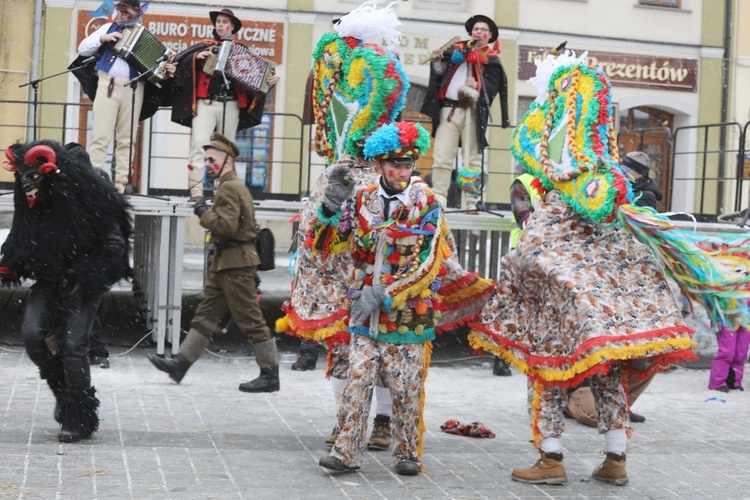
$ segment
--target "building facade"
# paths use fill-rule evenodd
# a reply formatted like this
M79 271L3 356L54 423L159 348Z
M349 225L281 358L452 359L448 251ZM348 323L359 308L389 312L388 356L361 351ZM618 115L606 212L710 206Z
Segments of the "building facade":
M467 37L462 23L472 14L481 13L494 18L500 28L501 60L508 76L511 123L516 123L535 95L527 80L534 72L534 61L562 42L577 53L587 51L589 64L600 66L611 79L620 153L641 149L652 155L652 173L666 194L663 210L719 211L734 205L736 158L672 153L722 149L720 141L731 142L731 134L723 136L699 128L703 125L748 120L750 105L743 84L750 76L741 59L750 57L750 43L739 29L750 9L736 1L660 0L408 0L397 5L403 39L393 50L398 53L412 85L405 117L416 119L429 72L426 56L454 36ZM272 113L260 127L240 139L247 183L270 195L298 197L325 167L320 160L309 154L307 129L301 124L305 82L312 64L311 52L320 36L331 28L331 19L357 7L359 0L230 0L212 7L195 0L153 1L144 18L145 25L176 52L211 34L208 10L230 7L244 23L238 38L259 54L276 62L282 81L269 97L267 110ZM75 57L77 44L96 21L87 14L99 7L100 1L63 0L3 1L1 65L3 100L32 100L31 91L18 91L14 86L32 71L35 4L43 8L39 47L38 74L44 76L62 72ZM140 128L137 166L141 185L167 192L186 189L188 130L170 123L168 111L162 111ZM91 112L76 80L68 74L39 84L37 100L44 103L37 116L38 136L86 143ZM507 203L508 183L517 170L508 148L511 130L492 125L484 165L489 174L485 202ZM6 143L23 138L24 126L5 128L0 136ZM724 79L725 52L737 51L726 90ZM23 113L3 102L0 115L17 117ZM418 165L424 174L431 166L428 157ZM500 105L493 102L492 113L500 123ZM82 104L65 108L62 103Z

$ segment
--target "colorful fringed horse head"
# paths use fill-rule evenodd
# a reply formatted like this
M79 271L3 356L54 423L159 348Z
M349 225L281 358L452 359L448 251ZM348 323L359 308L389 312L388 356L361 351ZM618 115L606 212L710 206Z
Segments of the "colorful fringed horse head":
M585 54L578 58L567 52L557 57L551 56L537 64L537 76L530 81L540 93L514 131L511 146L514 157L533 175L540 178L546 188L559 190L567 204L582 216L595 222L614 222L617 206L631 202L632 194L626 175L620 166L612 121L611 88L608 78L600 69L588 67L584 62Z
M313 107L316 121L316 131L314 146L317 153L328 158L328 162L333 162L346 153L356 156L361 156L363 142L366 135L380 125L394 121L404 106L409 84L404 69L394 54L373 43L366 43L354 37L341 38L335 33L328 33L320 40L313 54L315 62Z

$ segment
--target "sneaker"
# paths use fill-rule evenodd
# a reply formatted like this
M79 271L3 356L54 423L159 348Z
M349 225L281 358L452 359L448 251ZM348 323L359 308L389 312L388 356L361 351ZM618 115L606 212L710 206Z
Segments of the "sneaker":
M293 371L303 371L314 370L316 366L316 362L317 360L310 357L304 355L300 355L297 361L290 366Z
M512 480L530 484L545 484L558 485L567 483L567 477L563 462L563 453L546 453L539 449L541 457L532 468L526 469L515 469L512 473Z
M375 419L373 425L373 429L369 440L367 444L367 450L378 451L387 450L390 446L391 442L390 425L390 417L378 415Z
M337 436L337 429L338 428L334 427L330 435L325 439L325 443L329 448L334 446Z
M599 481L606 482L613 485L620 486L626 485L629 481L625 467L626 463L626 457L624 453L620 455L613 453L607 453L604 462L598 466L592 473L592 477Z
M395 468L399 475L410 476L414 476L418 475L420 471L420 467L415 461L409 460L400 460L396 463Z
M92 366L98 366L101 368L106 369L110 367L110 362L108 358L103 356L89 355L89 364Z
M346 472L355 471L359 469L359 467L349 467L344 464L342 460L336 457L332 456L324 456L319 461L319 466L337 472Z

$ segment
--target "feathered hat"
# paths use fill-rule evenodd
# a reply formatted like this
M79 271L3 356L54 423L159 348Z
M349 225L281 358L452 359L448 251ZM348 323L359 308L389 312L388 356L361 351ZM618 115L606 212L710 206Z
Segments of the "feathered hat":
M379 2L368 1L339 20L335 25L335 32L325 34L318 43L314 52L313 106L316 128L314 139L314 148L318 154L327 158L330 164L346 153L361 157L365 137L380 125L394 121L404 107L409 85L408 78L397 56L376 43L366 42L366 40L384 40L387 46L399 41L400 33L395 29L400 23L392 8L394 2L381 9L376 7Z
M538 96L513 132L511 147L512 155L533 175L540 178L546 189L558 189L567 204L583 217L596 222L609 223L615 221L617 206L631 202L632 192L626 174L620 165L612 121L611 86L606 74L598 68L590 68L585 63L586 52L579 57L569 51L556 57L551 55L542 61L537 61L537 75L528 81L538 90Z
M417 159L430 148L430 133L418 123L403 121L383 125L373 132L364 143L364 158L373 160L392 159L397 161L401 158L407 158L413 161Z

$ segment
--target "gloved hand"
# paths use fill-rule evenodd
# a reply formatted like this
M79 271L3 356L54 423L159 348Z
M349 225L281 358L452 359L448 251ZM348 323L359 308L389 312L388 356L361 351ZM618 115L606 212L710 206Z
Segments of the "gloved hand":
M328 184L326 188L322 202L330 212L335 213L340 211L342 203L350 197L354 187L354 183L350 175L350 170L347 166L341 165L333 166L328 179Z
M202 197L195 202L194 209L194 214L199 217L203 214L202 213L209 209L207 202L207 198L206 197Z
M386 295L385 287L381 284L370 286L366 286L360 291L353 295L350 310L350 326L363 326L365 320L371 316L373 312L377 311L383 303Z

